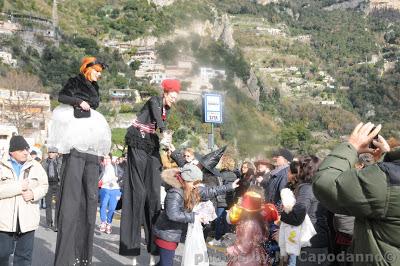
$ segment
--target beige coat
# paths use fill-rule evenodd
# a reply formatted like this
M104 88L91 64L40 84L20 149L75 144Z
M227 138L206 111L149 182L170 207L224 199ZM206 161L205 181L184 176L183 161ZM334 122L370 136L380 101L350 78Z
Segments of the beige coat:
M22 233L38 229L40 217L39 208L39 200L46 195L48 188L48 180L46 172L38 162L29 157L29 158L22 167L19 180L17 180L16 175L9 160L10 156L7 152L3 157L0 163L0 231L7 232L15 232L17 225L17 218L19 218L20 229ZM33 193L34 197L33 201L25 202L21 194L21 182L24 177L24 173L26 169L30 169L28 177L29 181L29 188Z

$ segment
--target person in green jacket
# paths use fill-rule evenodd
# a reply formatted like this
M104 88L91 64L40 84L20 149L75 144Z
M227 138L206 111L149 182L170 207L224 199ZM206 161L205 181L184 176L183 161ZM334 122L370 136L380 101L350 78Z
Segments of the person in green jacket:
M333 150L321 164L317 173L313 178L313 188L315 196L326 208L335 213L355 216L353 248L353 254L343 258L335 257L336 261L349 261L356 265L400 265L400 154L398 150L392 151L384 138L378 134L381 129L381 125L375 126L370 122L365 124L361 123L355 128L347 142L341 144ZM371 153L376 158L380 158L379 162L359 170L354 167L360 153Z

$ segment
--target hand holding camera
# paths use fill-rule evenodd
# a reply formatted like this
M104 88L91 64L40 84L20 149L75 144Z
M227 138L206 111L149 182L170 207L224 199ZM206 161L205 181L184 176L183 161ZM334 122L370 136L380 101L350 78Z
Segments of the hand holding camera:
M381 125L376 126L370 122L365 124L361 123L356 126L349 138L349 143L357 150L358 154L363 153L368 153L373 154L375 158L378 156L382 155L382 153L390 151L390 147L386 141L382 136L378 135L382 127Z

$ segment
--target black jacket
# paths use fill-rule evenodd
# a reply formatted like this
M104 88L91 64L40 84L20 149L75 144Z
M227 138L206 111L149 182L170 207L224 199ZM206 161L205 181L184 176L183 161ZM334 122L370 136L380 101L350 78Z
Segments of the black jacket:
M234 203L234 191L233 191L217 196L217 208L230 208ZM216 177L218 182L218 186L227 185L231 185L237 178L236 174L234 172L230 171L222 170L221 175Z
M160 132L161 132L165 131L166 127L165 123L162 119L162 115L163 101L162 97L157 96L153 96L148 100L137 115L137 120L141 123L145 124L149 124L154 122L156 123L156 127L160 128ZM166 109L167 113L168 115L168 109L167 111Z
M53 159L56 161L54 161L56 165L55 171L55 175L54 177L50 177L49 172L49 165L52 160L48 158L42 161L42 166L45 170L48 177L48 183L51 184L58 184L58 183L60 180L61 175L61 171L62 159L58 157L58 158Z
M329 247L329 231L328 224L327 220L328 212L319 202L315 197L312 188L312 184L308 183L303 183L298 186L296 190L296 203L293 207L292 211L288 213L282 212L281 215L281 221L294 226L298 226L302 224L305 218L305 215L308 214L313 225L317 233L310 241L311 247L316 248Z
M271 171L271 175L268 181L265 185L264 183L263 185L265 192L265 200L270 203L274 203L275 205L280 204L281 200L280 193L281 190L286 187L288 180L288 176L289 166L285 166L287 167L282 167L275 169Z
M167 185L167 194L164 203L164 208L157 220L153 229L155 236L166 241L175 242L184 242L186 236L187 224L194 222L194 213L186 211L184 207L184 193L179 183L174 176L163 176L162 177ZM228 186L224 185L219 187L213 187L201 186L198 188L201 199L204 201L208 200L218 195L224 194L228 191L233 191L232 185Z
M61 91L59 92L58 101L62 103L74 106L79 106L84 100L88 103L92 109L96 109L99 105L100 100L99 91L99 87L97 82L91 82L85 78L84 74L80 74L75 77L69 79Z

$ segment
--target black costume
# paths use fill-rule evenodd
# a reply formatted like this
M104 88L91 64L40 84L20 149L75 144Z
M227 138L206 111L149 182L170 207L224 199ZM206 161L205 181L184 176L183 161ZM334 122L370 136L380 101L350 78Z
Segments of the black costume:
M157 255L157 248L153 242L152 227L160 213L160 200L161 172L162 168L159 150L159 139L156 133L158 127L162 133L166 129L165 122L167 115L167 109L163 104L163 97L152 96L145 104L139 113L132 126L128 128L125 140L128 147L128 176L124 183L123 192L122 212L120 232L120 245L119 254L129 256L136 256L140 255L141 234L141 225L144 225L145 236L148 252L153 255Z
M64 147L63 155L62 174L60 192L60 201L58 215L58 231L54 266L64 265L90 265L92 260L93 243L98 197L98 190L97 186L100 169L97 144L95 141L93 146L75 147L74 145L69 149ZM80 74L77 77L70 78L59 94L59 102L67 105L78 106L85 100L91 107L91 116L88 118L73 118L72 108L61 104L60 110L70 108L70 116L71 121L76 121L82 124L81 128L74 130L83 132L81 138L97 138L93 134L85 133L85 126L90 127L90 130L97 131L96 126L99 131L109 132L109 128L104 118L98 112L94 111L99 105L99 88L96 82L91 82L86 79L84 75ZM65 143L72 140L69 134L65 139L58 140ZM108 136L104 136L110 144L111 146L111 137L109 141ZM106 147L102 152L110 148L106 142ZM95 122L101 117L101 123Z
M45 197L45 202L47 207L46 210L46 223L48 227L52 227L53 230L57 230L57 214L59 205L59 201L60 181L61 166L62 162L60 158L56 158L52 159L48 158L41 163L47 174L49 186L48 191ZM55 212L54 218L53 220L52 207L53 197L57 198L56 199Z

